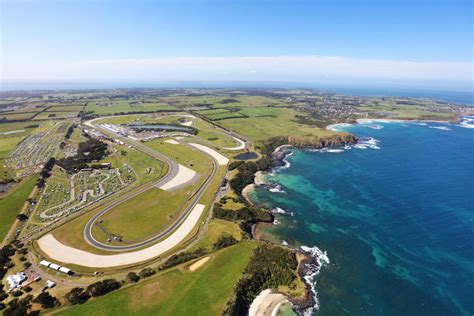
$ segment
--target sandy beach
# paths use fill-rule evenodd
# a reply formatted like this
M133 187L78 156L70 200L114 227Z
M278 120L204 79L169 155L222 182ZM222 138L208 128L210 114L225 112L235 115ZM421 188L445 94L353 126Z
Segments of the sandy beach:
M254 182L257 186L261 185L265 183L265 173L262 171L257 171L259 172L255 173L255 177Z
M255 184L253 183L248 185L242 190L242 195L247 202L251 205L253 205L253 204L249 196L249 193L255 188Z
M289 301L283 294L279 293L272 293L271 289L266 289L259 294L254 300L251 305L249 309L249 316L269 316L276 315L281 304Z

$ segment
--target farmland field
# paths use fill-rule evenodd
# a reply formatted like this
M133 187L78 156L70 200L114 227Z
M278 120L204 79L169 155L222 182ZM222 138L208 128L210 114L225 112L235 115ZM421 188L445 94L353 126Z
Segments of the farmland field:
M31 177L31 178L23 180L19 185L6 195L0 197L0 241L4 239L10 228L14 222L17 215L23 206L26 200L32 191L36 184L38 177L36 176Z
M187 268L190 262L152 277L103 297L95 299L83 305L70 307L61 311L55 315L98 315L102 316L110 315L217 315L221 313L227 300L232 292L234 286L248 262L256 245L254 242L243 242L213 254L211 260L202 267L192 272Z
M269 138L277 136L298 136L310 138L317 138L331 135L334 132L319 128L297 123L295 115L298 113L294 110L282 108L255 108L247 109L241 110L244 114L250 116L245 118L236 118L220 120L219 124L227 128L245 136L255 141L262 141Z
M102 115L121 113L134 112L151 112L163 110L176 110L176 108L172 106L166 104L154 103L146 103L144 102L140 105L132 106L131 103L134 102L138 102L135 100L98 100L100 101L89 102L86 107L85 111L91 111L97 114Z

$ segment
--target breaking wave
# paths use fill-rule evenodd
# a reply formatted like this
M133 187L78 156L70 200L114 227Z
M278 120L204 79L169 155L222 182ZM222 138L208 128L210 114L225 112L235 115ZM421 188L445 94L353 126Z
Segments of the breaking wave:
M442 130L446 131L450 131L451 129L449 127L443 126L429 126L429 128Z
M329 125L325 128L328 130L335 131L340 131L344 129L345 127L349 127L353 125L354 124L343 123L340 123L336 124Z
M458 126L466 128L474 128L474 116L465 116L461 122L460 122Z
M310 307L303 311L303 315L312 315L313 311L319 309L319 301L317 296L316 285L315 277L319 274L322 267L331 263L327 255L326 251L323 251L316 246L312 247L305 246L301 246L300 250L312 257L313 261L305 264L306 272L304 278L305 282L309 285L313 294L315 303Z
M365 127L367 127L373 129L380 130L378 129L383 129L383 126L381 125L369 125Z
M273 193L287 193L283 190L282 189L281 185L277 184L278 185L269 185L269 189L268 190Z
M270 211L274 214L287 215L293 216L294 215L293 212L289 211L290 210L285 210L279 207L277 207L271 210L273 211Z
M353 145L354 148L363 149L369 149L367 148L374 149L380 149L379 145L380 141L372 137L363 137L358 140L357 144Z
M290 168L291 164L289 160L287 159L292 156L293 156L294 152L290 151L289 152L285 154L281 161L282 161L283 165L282 166L278 166L272 169L271 173L280 172L278 171L284 170Z

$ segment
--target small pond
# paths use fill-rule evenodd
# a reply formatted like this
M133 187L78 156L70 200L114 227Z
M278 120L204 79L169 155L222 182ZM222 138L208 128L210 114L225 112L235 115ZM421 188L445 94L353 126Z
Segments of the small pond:
M243 153L235 156L234 159L239 160L248 160L257 158L259 156L254 152L246 152L248 153Z

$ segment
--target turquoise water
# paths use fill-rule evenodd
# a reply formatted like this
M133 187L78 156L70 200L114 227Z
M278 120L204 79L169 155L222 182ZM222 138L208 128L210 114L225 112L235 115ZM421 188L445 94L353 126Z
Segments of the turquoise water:
M314 279L320 306L315 315L473 315L474 309L474 137L473 121L465 122L465 126L433 123L373 122L357 125L338 127L363 138L362 145L339 150L322 151L296 150L287 160L292 164L266 177L269 185L257 187L251 198L271 208L279 207L293 212L294 216L278 216L279 223L270 230L280 240L293 245L316 246L327 253L330 261Z

